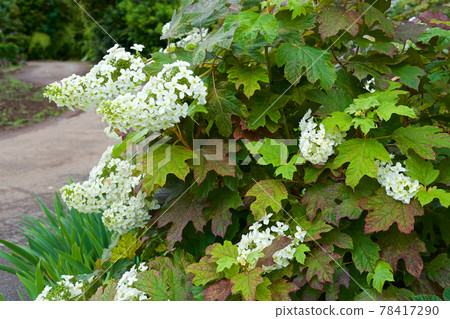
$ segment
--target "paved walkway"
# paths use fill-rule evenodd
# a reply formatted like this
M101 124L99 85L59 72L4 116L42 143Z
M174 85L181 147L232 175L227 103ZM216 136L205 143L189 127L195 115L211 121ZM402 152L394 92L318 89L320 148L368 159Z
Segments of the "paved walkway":
M48 205L52 205L54 192L59 190L69 179L69 175L76 181L82 181L87 177L91 168L97 163L107 146L114 142L105 136L100 117L94 112L68 112L61 117L34 125L30 127L9 132L0 132L0 238L15 242L27 243L17 228L22 216L44 216L40 208L33 196L34 193ZM16 78L43 86L73 74L85 74L89 69L88 64L77 62L29 62L27 66L12 75ZM16 277L0 270L0 292L6 300L17 300L18 296L16 292L20 284ZM4 262L0 257L0 263Z

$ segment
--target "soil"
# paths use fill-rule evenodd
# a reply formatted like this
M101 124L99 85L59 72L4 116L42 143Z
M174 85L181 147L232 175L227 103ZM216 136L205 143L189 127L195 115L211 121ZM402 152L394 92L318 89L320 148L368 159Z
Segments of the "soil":
M54 193L69 181L69 176L76 181L81 181L86 179L91 168L96 165L101 155L113 141L106 137L103 131L104 127L99 116L94 112L67 112L62 115L46 121L24 128L0 132L0 200L0 238L17 243L26 244L26 239L21 235L19 226L23 216L45 216L33 195L37 196L47 205L51 208L53 204ZM88 64L76 62L52 62L30 62L27 66L12 74L12 77L41 87L75 73L81 75L87 72L89 68ZM7 300L20 300L17 290L22 286L15 275L0 271L0 293ZM6 260L0 259L0 264L7 264ZM0 245L1 250L7 249Z
M43 95L44 87L58 78L58 74L66 74L70 75L76 71L79 73L86 73L90 67L86 63L74 62L63 62L41 61L43 62L31 61L23 68L15 71L12 75L8 73L0 73L0 131L11 130L28 126L48 119L55 118L63 114L68 109L57 107L55 103L49 101Z

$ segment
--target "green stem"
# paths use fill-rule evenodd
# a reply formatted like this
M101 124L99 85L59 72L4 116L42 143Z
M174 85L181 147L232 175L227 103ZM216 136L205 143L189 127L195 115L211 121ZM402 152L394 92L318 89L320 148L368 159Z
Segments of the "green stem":
M281 109L281 118L283 125L283 132L285 136L283 137L287 138L291 137L290 136L289 128L288 127L286 117L284 112L285 111Z

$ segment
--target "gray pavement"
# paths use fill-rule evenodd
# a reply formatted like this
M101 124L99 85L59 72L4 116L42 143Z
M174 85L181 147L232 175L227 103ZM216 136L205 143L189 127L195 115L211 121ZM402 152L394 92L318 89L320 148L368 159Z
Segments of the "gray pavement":
M25 238L20 233L18 228L19 222L23 216L45 216L33 196L34 193L52 208L54 192L59 190L68 181L70 176L76 181L83 181L88 175L90 170L98 161L101 155L113 141L105 136L100 117L94 112L82 112L68 112L59 118L46 121L30 127L9 132L0 132L0 238L15 242L26 243ZM27 66L12 75L16 78L43 86L73 74L85 74L89 69L88 64L77 62L29 62ZM17 289L21 286L16 277L0 270L0 292L6 300L18 300ZM0 258L0 264L6 262ZM7 249L0 246L3 251Z

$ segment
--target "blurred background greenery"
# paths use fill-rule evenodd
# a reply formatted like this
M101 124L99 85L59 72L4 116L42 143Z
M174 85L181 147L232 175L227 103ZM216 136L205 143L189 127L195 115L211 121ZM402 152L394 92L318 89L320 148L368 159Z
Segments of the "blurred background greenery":
M101 59L107 49L114 45L114 41L72 0L0 0L0 67L14 65L26 60L84 60L97 61ZM80 0L76 1L122 46L128 47L135 43L144 44L149 51L160 49L163 44L159 39L163 25L170 20L174 9L178 6L179 0Z

